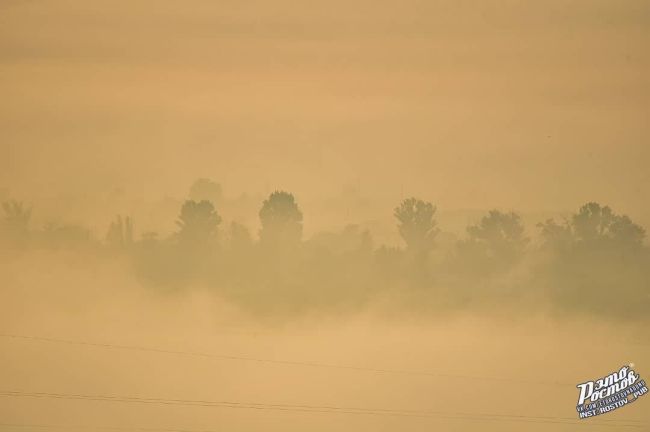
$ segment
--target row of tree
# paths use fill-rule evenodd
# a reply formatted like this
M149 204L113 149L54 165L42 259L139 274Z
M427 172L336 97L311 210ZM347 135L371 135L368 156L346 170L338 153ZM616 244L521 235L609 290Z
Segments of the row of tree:
M49 246L84 245L113 255L119 253L128 257L133 269L143 282L160 287L179 288L192 281L210 285L221 294L248 306L264 309L313 307L326 305L351 306L379 298L395 298L419 307L458 307L499 303L524 304L526 309L536 304L551 304L557 310L611 313L616 316L641 315L645 307L650 305L650 254L644 244L645 229L606 206L591 202L563 221L549 220L538 224L541 241L532 245L520 216L513 212L490 211L476 223L467 227L466 237L451 244L440 244L435 205L415 198L404 199L394 210L398 231L404 243L403 247L375 246L370 233L353 224L338 232L323 232L303 241L303 215L293 195L283 191L273 192L262 204L259 214L261 228L256 241L245 226L233 221L225 235L220 235L222 218L211 200L203 199L206 195L221 199L220 190L208 181L201 180L194 185L189 199L180 207L176 232L161 240L155 233L145 233L138 239L134 238L133 221L128 217L117 217L110 225L104 242L94 241L88 231L78 227L49 225L38 231L29 230L31 211L18 202L3 203L2 244L23 248ZM622 295L636 298L634 305L613 303L611 299Z

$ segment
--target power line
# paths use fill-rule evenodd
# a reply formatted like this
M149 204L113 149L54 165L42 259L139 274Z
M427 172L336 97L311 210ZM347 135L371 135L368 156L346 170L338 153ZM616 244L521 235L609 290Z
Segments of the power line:
M577 425L578 424L589 424L593 426L612 427L647 428L647 424L643 422L634 420L626 421L608 420L590 421L578 420L574 418L543 416L533 416L498 414L454 412L450 413L424 410L346 407L322 405L288 404L255 403L251 402L221 401L158 398L131 396L55 393L0 390L0 396L94 401L145 404L245 409L332 414L351 414L377 416L416 417L472 421L491 421L537 423Z
M597 424L592 421L577 421L573 418L559 417L543 417L508 415L492 414L448 413L412 410L378 409L326 406L271 404L247 403L224 401L202 401L190 400L126 397L99 395L83 395L5 391L0 392L0 396L30 397L85 400L174 405L220 407L254 409L270 409L274 410L350 414L391 415L417 417L431 417L468 420L492 420L574 424ZM567 385L566 383L552 382L539 382L496 377L488 377L390 369L371 368L310 362L268 359L176 350L70 340L66 339L10 334L0 334L1 337L34 341L126 350L133 350L166 354L183 355L230 360L239 360L281 364L356 370L380 373L388 373L474 379L494 380L553 385ZM617 423L616 425L624 427L644 427L645 423L635 420L628 420L625 424ZM614 420L598 419L598 425L603 427L612 426Z
M395 374L452 378L509 382L525 384L560 386L573 386L575 384L557 381L541 381L502 377L466 375L424 371L415 371L396 369L390 369L345 365L340 365L317 362L272 359L197 352L128 345L69 340L69 339L11 334L0 334L4 338L28 340L33 341L103 348L157 353L162 354L181 355L224 360L241 361L298 366L361 371L385 374Z

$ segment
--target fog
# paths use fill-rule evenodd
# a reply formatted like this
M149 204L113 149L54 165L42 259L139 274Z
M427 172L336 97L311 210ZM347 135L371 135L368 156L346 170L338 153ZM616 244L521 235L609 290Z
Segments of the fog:
M15 202L6 202L0 280L1 414L3 430L201 430L422 430L575 430L576 424L597 430L645 429L649 420L644 400L583 424L575 416L576 384L631 363L642 372L650 354L646 313L648 305L648 256L641 227L595 203L584 205L565 226L548 220L537 228L542 231L534 245L518 234L523 226L515 213L489 212L460 239L432 227L434 208L419 200L405 200L394 212L406 246L375 246L369 233L354 226L301 240L295 210L290 194L277 192L262 205L260 238L253 238L243 225L233 225L226 234L217 229L219 218L209 201L186 201L180 212L177 231L164 238L133 233L131 219L117 217L102 240L76 226L29 227L29 210Z
M631 366L643 380L650 374L650 245L646 237L650 221L649 79L650 5L643 1L330 1L326 2L246 1L3 0L0 4L0 385L0 430L251 431L502 431L649 430L650 418L646 397L595 418L577 419L577 385Z
M620 362L632 362L641 370L649 363L650 347L645 324L612 322L608 316L555 319L538 313L516 319L465 313L443 318L386 314L386 305L361 308L353 314L320 316L307 315L279 320L259 319L197 287L184 293L160 294L141 287L117 265L62 253L42 253L3 262L1 389L60 394L119 396L184 400L398 410L402 413L377 413L310 412L207 406L166 405L145 403L3 396L0 412L5 424L66 425L63 429L113 427L128 430L256 430L404 430L574 430L575 383L618 367ZM595 430L636 430L649 420L643 398L634 404L583 427ZM51 338L43 341L15 336ZM23 430L5 425L2 430Z

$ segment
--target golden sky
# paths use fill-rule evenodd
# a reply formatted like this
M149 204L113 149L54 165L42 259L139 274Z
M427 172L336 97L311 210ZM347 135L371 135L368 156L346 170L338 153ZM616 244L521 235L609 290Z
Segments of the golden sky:
M648 199L650 148L649 142L650 4L646 1L338 1L245 1L3 0L0 4L0 189L26 200L62 194L89 194L123 188L136 197L182 196L193 179L204 175L220 181L227 193L266 192L277 187L292 191L304 199L335 195L352 186L365 196L391 204L402 195L417 195L447 209L505 207L525 211L574 209L586 200L598 200L641 221L650 220Z

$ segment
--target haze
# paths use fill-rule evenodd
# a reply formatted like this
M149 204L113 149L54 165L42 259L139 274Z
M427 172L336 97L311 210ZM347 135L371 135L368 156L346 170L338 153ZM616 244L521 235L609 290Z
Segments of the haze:
M0 183L12 197L23 199L61 196L108 195L117 188L139 200L166 195L182 196L195 177L215 177L229 193L269 193L277 188L291 190L319 212L323 200L353 187L383 208L391 208L396 199L413 194L435 201L442 209L516 208L522 211L566 211L587 200L604 201L648 225L650 213L646 197L649 183L648 110L650 59L648 54L650 7L645 1L368 2L157 1L155 6L147 2L105 1L3 1L0 49L2 148Z
M649 430L650 396L593 419L577 420L577 385L631 365L644 380L650 377L650 246L646 237L650 222L650 2L638 0L454 1L252 1L0 0L0 431L118 430L131 431L500 431Z

